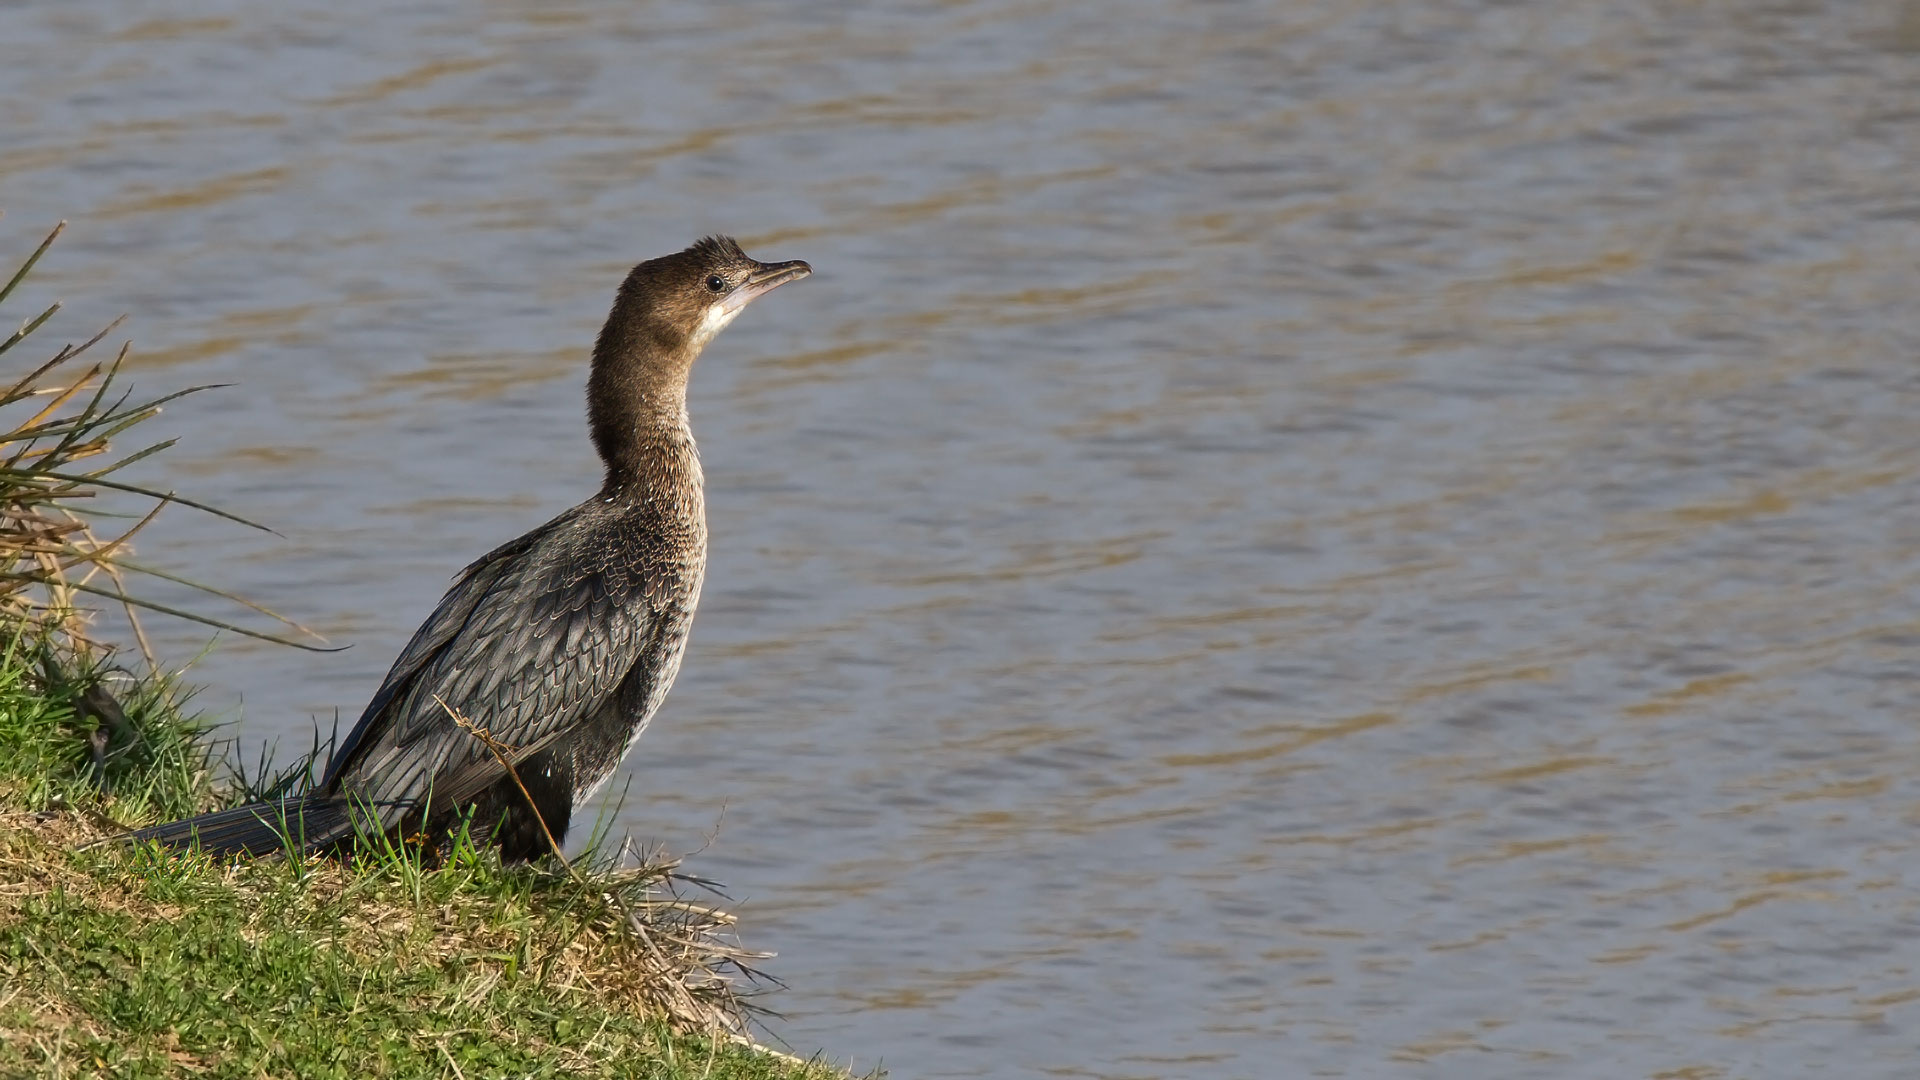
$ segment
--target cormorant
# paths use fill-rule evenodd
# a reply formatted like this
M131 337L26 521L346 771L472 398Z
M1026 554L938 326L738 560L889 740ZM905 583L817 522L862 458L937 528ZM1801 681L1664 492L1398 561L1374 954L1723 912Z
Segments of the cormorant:
M587 393L591 438L605 466L605 481L596 495L468 565L407 645L356 724L335 749L321 783L307 794L230 809L142 830L133 837L228 854L278 852L290 842L304 853L336 847L359 831L379 830L441 837L471 810L473 837L497 843L506 860L534 859L553 850L540 823L562 842L573 813L606 781L659 707L679 669L702 585L706 554L703 477L686 410L687 376L704 346L754 298L812 272L806 261L762 263L749 258L731 237L709 237L678 253L640 263L626 277L594 349ZM449 707L487 731L513 765L512 774L478 736L456 724Z

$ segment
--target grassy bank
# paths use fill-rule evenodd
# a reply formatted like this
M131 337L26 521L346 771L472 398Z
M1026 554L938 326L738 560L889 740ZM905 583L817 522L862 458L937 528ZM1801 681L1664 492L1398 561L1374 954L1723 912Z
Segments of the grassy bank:
M584 871L585 883L555 868L503 867L488 853L464 845L431 867L419 851L371 846L349 861L276 859L227 863L112 845L81 849L127 820L144 821L212 800L203 730L152 689L127 694L126 725L100 771L91 748L98 721L74 707L85 680L48 677L17 642L0 663L0 1076L462 1077L551 1076L739 1077L842 1077L840 1070L794 1064L729 1039L729 995L706 980L724 977L724 943L695 941L702 958L674 953L712 924L698 901L665 897L660 868ZM660 999L689 993L714 1014L706 1035L683 1014L676 1030L667 1018L690 1007ZM626 926L620 904L646 911L644 929Z
M220 766L214 735L155 664L139 632L138 611L224 623L145 602L127 582L145 573L180 580L133 562L126 538L180 497L127 485L109 474L167 444L113 458L112 443L158 409L109 392L120 360L91 366L70 346L36 369L5 355L54 313L50 309L0 346L0 415L0 1077L479 1077L846 1078L845 1071L757 1048L746 1037L756 959L733 941L733 919L665 861L618 852L561 865L506 867L482 844L430 851L373 837L348 858L217 860L104 841L126 830L234 801L257 785ZM102 492L150 498L153 509L117 535L100 538L89 499ZM125 611L143 661L127 660L93 635L89 598Z

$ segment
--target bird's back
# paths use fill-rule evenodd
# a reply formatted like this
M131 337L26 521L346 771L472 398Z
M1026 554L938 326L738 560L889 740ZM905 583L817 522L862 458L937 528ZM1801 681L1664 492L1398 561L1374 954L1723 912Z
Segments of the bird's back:
M455 719L455 713L483 729L517 766L568 740L607 741L602 727L624 727L612 754L588 754L590 770L608 773L657 707L677 671L698 598L705 562L705 526L695 461L693 481L636 493L601 494L489 554L465 569L406 647L335 756L322 787L329 793L393 810L380 815L390 826L426 800L448 807L469 801L507 776L494 750ZM605 775L588 775L572 781L583 788L597 784Z

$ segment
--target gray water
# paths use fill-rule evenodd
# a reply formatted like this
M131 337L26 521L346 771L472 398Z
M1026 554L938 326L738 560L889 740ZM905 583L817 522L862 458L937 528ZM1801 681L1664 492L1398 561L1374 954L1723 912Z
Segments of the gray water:
M715 230L764 258L808 258L817 276L755 305L701 361L691 401L709 478L713 563L685 672L629 767L623 828L683 851L741 898L748 942L778 950L785 1041L906 1077L1898 1077L1920 1069L1920 668L1920 439L1920 4L1695 2L635 4L62 4L0 7L0 250L22 256L54 219L74 222L35 284L70 340L127 311L140 388L231 382L154 422L184 440L140 475L272 525L284 540L171 510L141 554L288 611L352 649L314 656L226 636L190 676L253 744L353 716L458 567L586 495L598 481L580 405L587 349L625 268ZM200 628L152 624L161 651L182 662L207 642Z

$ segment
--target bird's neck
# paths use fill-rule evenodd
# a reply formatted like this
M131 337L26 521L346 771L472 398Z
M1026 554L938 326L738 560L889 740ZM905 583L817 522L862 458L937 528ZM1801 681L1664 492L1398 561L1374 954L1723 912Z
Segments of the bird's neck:
M687 380L698 351L683 341L639 332L630 321L612 319L597 343L588 384L588 411L592 440L605 466L608 488L648 484L655 478L668 479L685 475L689 461L697 483L698 465L686 409Z
M675 400L642 400L629 409L616 411L615 415L595 418L594 438L605 468L605 486L609 492L657 491L661 494L673 494L690 487L697 492L702 480L698 455L682 396Z

